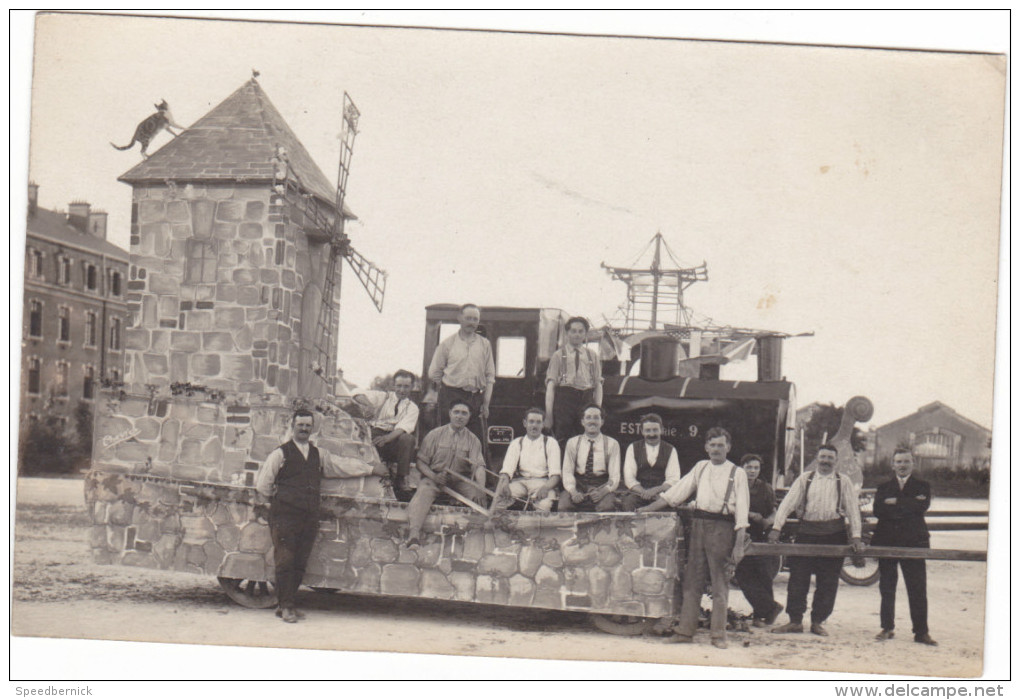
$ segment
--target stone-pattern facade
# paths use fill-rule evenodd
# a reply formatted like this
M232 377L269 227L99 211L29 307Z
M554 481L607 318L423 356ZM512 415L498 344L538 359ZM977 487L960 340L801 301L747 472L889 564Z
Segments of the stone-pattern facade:
M424 544L415 551L402 545L406 530L406 504L390 500L330 494L322 497L320 531L303 584L347 592L430 598L503 605L653 617L674 615L679 599L677 560L680 526L677 514L554 514L506 512L490 520L466 508L435 506L426 521ZM253 581L273 580L272 546L267 525L253 517L251 488L189 483L169 478L92 472L86 482L86 499L94 522L90 541L95 561L190 572ZM363 479L338 479L326 487L335 494L361 491Z

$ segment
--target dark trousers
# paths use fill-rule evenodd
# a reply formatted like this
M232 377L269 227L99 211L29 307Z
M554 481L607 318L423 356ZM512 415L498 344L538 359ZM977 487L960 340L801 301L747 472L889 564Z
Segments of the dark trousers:
M297 508L278 502L273 502L270 509L269 526L274 549L276 588L280 608L293 607L296 594L303 578L307 562L318 532L318 512Z
M713 639L726 639L726 630L729 581L726 572L727 561L731 559L735 538L734 523L726 520L703 519L694 517L691 527L691 537L683 579L683 596L678 627L679 635L694 636L701 610L701 600L706 578L711 582L712 604L710 635Z
M778 557L770 556L749 556L742 559L736 570L736 580L747 601L752 605L754 619L763 619L769 616L775 608L776 604L773 594L773 580L778 570Z
M838 589L839 575L843 565L843 557L789 557L790 572L788 584L787 609L791 622L801 622L807 609L807 596L810 586L811 576L815 575L815 589L811 609L811 623L823 623L833 611ZM798 534L796 541L799 544L824 544L847 545L847 537L845 531L827 535Z
M486 444L486 437L482 435L480 412L484 396L483 391L473 393L462 389L448 386L440 382L440 386L437 399L438 421L438 427L450 423L449 411L453 403L462 401L468 404L471 410L471 417L467 425L468 430L478 436L483 446L483 452Z
M635 511L639 508L654 502L657 500L658 496L648 499L633 491L629 490L619 495L620 505L620 510L626 512L631 512Z
M563 449L566 440L582 431L581 422L582 414L581 410L585 405L593 402L594 394L593 390L581 390L570 387L558 386L555 391L553 409L553 431L555 439L560 443Z
M898 579L898 566L902 568L904 581L906 586L913 631L915 635L928 633L927 615L926 572L926 562L922 559L891 559L881 558L879 562L880 579L879 585L881 595L880 618L882 630L893 630L895 626L895 602Z
M381 459L387 463L396 462L397 466L396 478L398 482L405 482L410 470L410 465L415 449L415 437L405 432L396 439L377 449ZM387 431L372 427L372 439L389 433Z

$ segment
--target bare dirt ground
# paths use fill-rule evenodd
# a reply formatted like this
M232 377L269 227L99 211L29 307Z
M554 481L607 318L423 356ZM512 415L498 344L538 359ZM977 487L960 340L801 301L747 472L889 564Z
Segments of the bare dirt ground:
M583 614L398 598L319 593L303 589L299 603L309 618L298 625L281 624L270 611L245 609L230 602L210 577L91 564L81 482L77 480L20 479L18 483L11 619L13 636L318 649L421 652L480 656L620 661L958 677L974 677L982 672L985 563L929 561L928 584L931 629L940 646L932 648L912 643L905 591L900 584L896 639L881 644L872 640L878 630L879 588L841 585L835 611L827 626L831 636L773 635L762 629L731 633L728 651L710 647L707 636L700 633L693 646L677 646L655 637L619 637L597 631ZM948 532L933 534L934 548L986 549L985 532ZM934 508L987 509L987 501L937 501ZM731 591L730 608L745 613L750 609L739 590ZM780 574L775 583L777 601L785 603L786 574Z

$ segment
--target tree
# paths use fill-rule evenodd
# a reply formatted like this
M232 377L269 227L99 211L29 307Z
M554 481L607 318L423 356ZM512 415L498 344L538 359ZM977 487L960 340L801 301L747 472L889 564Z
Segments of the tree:
M819 404L809 420L804 426L805 464L809 463L814 457L823 442L823 437L830 441L837 432L844 412L844 407L836 407L833 403ZM856 453L865 450L866 440L865 433L855 426L851 435L851 446ZM794 453L794 467L799 471L801 442L799 432L797 443Z

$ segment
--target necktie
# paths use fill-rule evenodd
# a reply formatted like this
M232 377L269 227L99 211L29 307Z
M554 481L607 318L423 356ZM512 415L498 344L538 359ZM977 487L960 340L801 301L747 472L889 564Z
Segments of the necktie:
M595 441L589 438L589 450L585 464L584 471L581 473L593 473L594 461L594 457Z
M580 353L579 349L575 349L575 381L579 372L580 360Z
M399 408L401 400L399 397L395 403L393 417L395 418L399 413Z

